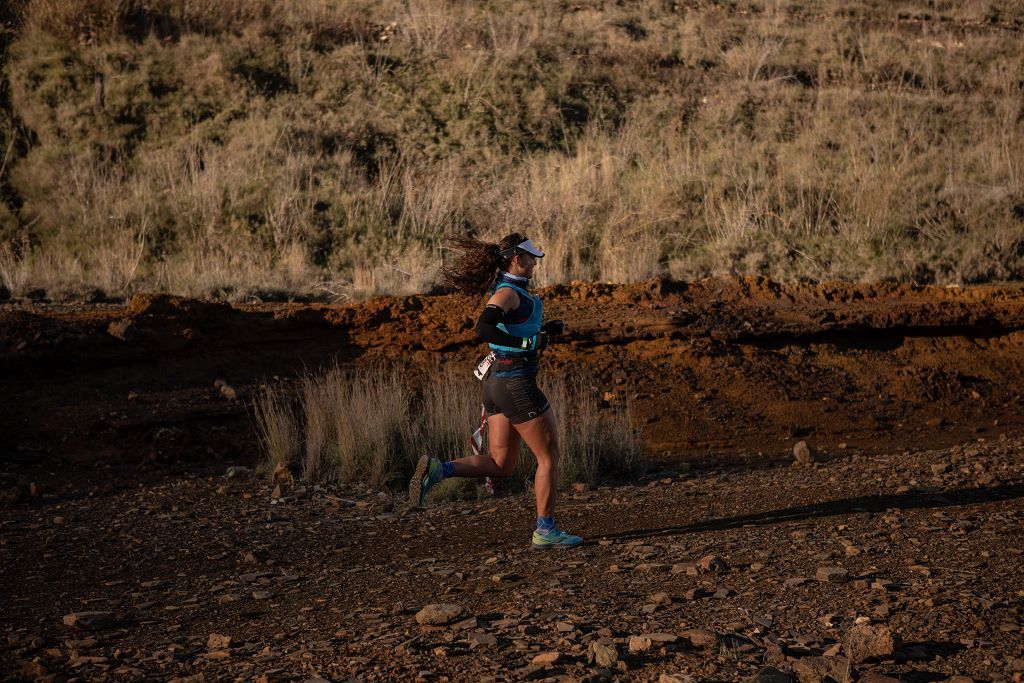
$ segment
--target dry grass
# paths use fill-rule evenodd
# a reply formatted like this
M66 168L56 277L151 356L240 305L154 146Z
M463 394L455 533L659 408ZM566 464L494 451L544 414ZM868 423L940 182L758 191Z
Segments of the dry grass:
M633 424L631 404L627 403L617 406L600 407L602 400L598 389L577 378L567 379L556 376L544 387L558 418L558 436L562 454L559 463L559 478L563 486L579 481L594 485L600 478L629 479L644 469L643 442L639 431Z
M321 374L305 376L293 404L284 389L266 389L254 406L257 428L270 470L282 463L305 479L368 483L377 488L393 488L405 483L416 460L424 453L452 460L470 453L469 434L480 424L479 384L451 371L440 371L419 390L412 388L398 369L380 369L352 372L336 368ZM550 384L549 397L559 419L559 438L563 448L558 473L562 485L580 481L594 483L600 478L629 478L644 467L643 445L638 431L632 425L628 405L619 409L599 408L599 398L581 383L556 380ZM523 490L535 469L535 463L525 445L516 474L501 485L508 490ZM476 495L478 482L459 481L445 484L433 496L446 499Z
M302 455L300 472L303 478L313 480L332 479L350 483L361 480L379 489L394 485L407 476L415 459L416 427L410 411L407 389L396 371L363 371L352 373L336 368L322 375L310 375L303 380L300 398Z
M274 471L278 465L290 466L300 451L300 426L291 401L288 396L268 388L259 394L253 405L257 433L269 466L269 471Z
M480 5L425 0L348 3L306 0L215 3L208 0L27 0L22 24L9 48L0 100L5 146L0 241L32 246L5 252L2 273L16 295L36 286L56 291L98 287L119 296L141 288L232 298L280 293L313 294L339 300L423 291L436 282L444 235L470 229L488 238L522 230L549 249L539 284L581 279L632 281L664 273L685 279L720 272L765 274L777 279L898 279L925 282L970 282L1024 277L1023 61L1013 38L1022 15L1013 2L862 4L823 0L795 5L767 2L714 3L677 13L663 2L561 6L516 0Z

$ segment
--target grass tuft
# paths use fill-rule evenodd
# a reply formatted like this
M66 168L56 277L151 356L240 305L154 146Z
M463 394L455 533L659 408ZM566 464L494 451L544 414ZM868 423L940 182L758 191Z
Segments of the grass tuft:
M417 459L425 453L451 460L469 454L469 434L480 424L479 386L450 371L440 371L423 388L410 387L401 371L391 368L356 371L334 368L324 373L306 375L293 402L282 388L265 390L254 405L257 428L270 471L282 463L308 480L333 480L347 483L364 482L380 489L404 486ZM559 436L562 452L558 476L563 487L575 482L595 483L602 478L626 479L639 473L644 466L643 445L639 432L633 425L628 405L618 409L600 408L597 395L579 382L555 379L548 394L559 421ZM500 483L501 489L513 491L527 489L536 465L524 443L516 474ZM441 486L431 495L440 500L475 498L481 494L478 481L454 480Z

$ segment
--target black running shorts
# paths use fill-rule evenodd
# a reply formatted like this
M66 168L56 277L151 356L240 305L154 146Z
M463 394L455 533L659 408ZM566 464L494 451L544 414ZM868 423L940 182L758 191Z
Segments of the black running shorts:
M488 414L502 413L514 424L525 422L543 414L550 406L548 400L538 386L534 376L516 377L497 377L492 373L484 381L482 387L482 401L484 408Z

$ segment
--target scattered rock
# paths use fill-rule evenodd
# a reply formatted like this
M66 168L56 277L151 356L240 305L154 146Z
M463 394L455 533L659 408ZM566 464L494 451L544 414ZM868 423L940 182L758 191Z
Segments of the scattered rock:
M251 469L245 466L236 465L228 467L224 478L240 478L247 477L252 473Z
M836 657L830 658L818 656L800 658L793 666L793 670L799 683L829 683L833 681L837 683L850 683L855 680L854 673L849 659L845 657Z
M21 675L26 678L35 680L46 676L48 672L44 665L39 660L35 660L31 661L23 661L21 664ZM2 300L2 290L0 290L0 300Z
M475 633L470 636L469 640L470 648L472 649L493 647L497 645L497 639L493 634L479 633Z
M560 661L561 655L559 652L553 651L539 654L532 658L531 664L537 666L548 666L553 665L559 661Z
M806 441L801 440L794 445L793 449L793 453L796 463L803 465L814 463L815 457L813 451Z
M858 683L901 683L900 679L889 676L876 672L867 672L858 679Z
M449 603L428 604L415 615L416 621L421 625L445 625L455 620L462 612L461 606Z
M719 573L727 570L728 566L723 559L716 555L709 555L700 559L696 565L701 573Z
M137 329L133 321L129 317L111 322L108 326L107 331L110 335L122 341L131 341L136 335Z
M231 645L232 637L228 635L223 635L214 633L210 633L207 643L207 648L210 650L225 650L229 649Z
M770 666L763 668L748 679L748 683L792 683L793 679L790 675Z
M670 596L665 592L659 592L651 595L649 599L651 603L656 604L662 604L666 605L671 604L672 601Z
M818 581L823 582L842 583L850 580L849 571L844 568L838 567L819 567L816 571L815 577Z
M644 636L634 635L629 637L628 648L631 653L645 652L651 649L653 643L651 639Z
M689 641L693 647L700 648L713 648L718 646L719 641L719 637L717 633L704 629L689 629L680 633L681 637Z
M598 666L609 668L614 667L618 659L618 652L614 644L608 639L600 639L591 643L588 649L588 661L595 662Z
M695 683L698 680L689 675L680 673L672 674L663 673L659 675L658 683Z
M478 619L474 616L463 620L456 623L450 627L454 630L467 630L476 628L478 625Z
M0 473L0 505L12 505L28 498L31 494L30 482L22 476L8 473Z
M63 623L67 626L79 629L88 630L102 630L112 628L117 625L118 622L113 613L102 611L88 611L68 614L63 616Z
M860 624L855 626L848 632L843 644L846 655L856 664L871 658L889 656L893 654L898 646L898 640L889 627L883 624Z

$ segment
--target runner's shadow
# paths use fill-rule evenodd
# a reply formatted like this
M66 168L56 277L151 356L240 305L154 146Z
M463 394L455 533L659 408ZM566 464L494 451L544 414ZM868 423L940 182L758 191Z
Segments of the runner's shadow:
M726 529L750 525L759 526L791 521L867 512L876 513L891 509L907 510L921 508L935 508L968 505L1024 498L1024 483L1014 483L988 488L958 489L939 493L915 491L899 494L866 496L822 502L782 509L710 520L677 526L632 530L602 535L602 539L636 539L654 536L670 536L696 532Z

